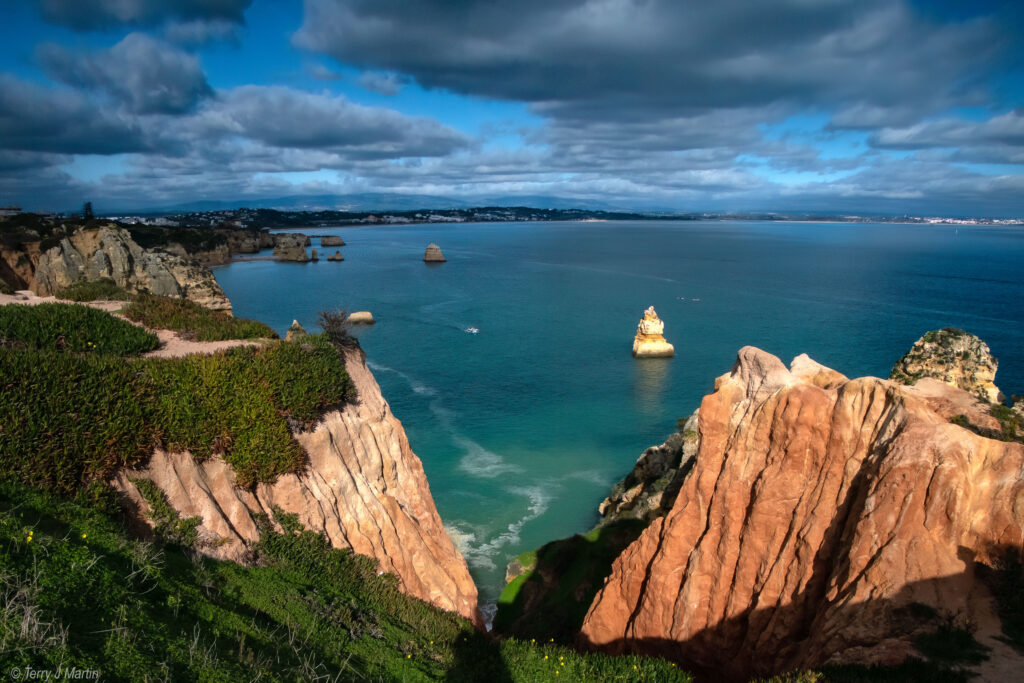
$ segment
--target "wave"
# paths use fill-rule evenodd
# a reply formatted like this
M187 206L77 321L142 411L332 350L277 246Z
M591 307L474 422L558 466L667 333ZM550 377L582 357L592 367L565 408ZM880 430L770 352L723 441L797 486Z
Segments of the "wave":
M528 498L527 513L515 522L510 523L504 531L482 543L476 544L477 533L464 531L458 526L459 522L453 522L445 527L456 546L464 556L471 567L494 569L496 565L493 557L505 546L516 544L521 541L520 533L523 526L546 512L552 497L549 492L538 486L508 488L508 492Z

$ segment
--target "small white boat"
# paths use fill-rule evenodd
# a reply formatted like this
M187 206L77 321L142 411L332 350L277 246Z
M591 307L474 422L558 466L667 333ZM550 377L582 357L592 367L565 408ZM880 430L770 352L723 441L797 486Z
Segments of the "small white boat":
M479 329L475 327L467 327L464 331L471 334L477 334L479 333Z

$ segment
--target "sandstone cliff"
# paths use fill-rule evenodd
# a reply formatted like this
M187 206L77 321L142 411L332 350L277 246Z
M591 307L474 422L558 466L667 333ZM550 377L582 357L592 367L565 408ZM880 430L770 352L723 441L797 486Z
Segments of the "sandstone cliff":
M635 335L632 351L633 357L673 357L675 348L663 337L664 324L657 315L653 306L646 310Z
M444 256L440 248L437 244L431 243L426 247L424 257L424 262L444 262L447 260Z
M359 350L346 356L346 367L358 393L358 402L328 414L312 431L295 434L309 455L308 465L301 473L282 475L272 484L259 484L253 491L237 488L231 467L218 457L197 464L189 453L155 452L145 469L120 472L111 484L130 499L143 519L148 519L148 507L133 481L141 477L152 481L163 491L171 505L184 517L201 517L199 550L211 556L245 562L249 559L249 548L260 536L252 515L272 512L275 507L295 515L306 528L324 533L333 546L376 558L382 571L394 573L404 592L481 623L477 605L477 592L464 559L445 532L431 496L421 462L412 451L400 422L393 416Z
M987 346L980 338L955 328L946 328L929 332L915 342L911 350L896 363L889 378L909 384L923 377L929 377L965 390L988 402L1001 403L1005 398L994 382L998 364Z
M667 656L696 671L734 679L832 663L896 663L913 653L913 636L926 626L913 620L913 606L923 604L945 614L963 614L977 624L993 621L992 605L975 573L975 560L989 562L998 547L1020 550L1024 541L1024 445L985 438L948 421L957 414L983 429L998 426L988 407L964 391L925 377L912 386L870 377L851 380L802 356L788 370L776 356L745 346L731 372L721 377L699 408L697 459L668 514L655 520L619 557L584 619L581 643L615 652L647 652Z
M109 226L100 228L81 230L61 239L58 244L40 255L33 274L32 290L41 296L52 295L62 288L80 281L92 281L104 278L111 279L119 286L131 292L146 290L158 295L186 298L213 310L231 311L230 303L209 269L193 261L163 251L142 249L125 230Z

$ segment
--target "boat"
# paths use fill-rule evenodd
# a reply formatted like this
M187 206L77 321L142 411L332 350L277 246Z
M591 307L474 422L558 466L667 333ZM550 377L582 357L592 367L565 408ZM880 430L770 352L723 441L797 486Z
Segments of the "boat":
M467 327L464 331L471 334L477 334L479 333L479 329L475 327Z

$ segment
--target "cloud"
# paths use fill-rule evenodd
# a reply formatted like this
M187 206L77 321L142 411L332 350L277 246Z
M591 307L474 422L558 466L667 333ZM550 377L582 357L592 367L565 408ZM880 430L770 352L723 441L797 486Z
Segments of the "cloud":
M238 44L241 40L239 24L225 19L195 19L187 21L175 21L166 25L163 32L167 40L180 44L200 46L216 42L228 42Z
M144 151L149 147L143 129L134 118L121 115L99 107L77 91L46 88L19 80L7 74L0 74L0 149L71 154L112 154Z
M1024 163L1024 109L1018 109L981 121L968 121L960 119L946 118L919 123L901 128L889 127L881 129L869 137L870 144L878 148L902 150L920 150L936 148L947 148L955 150L952 159L959 161L968 161L982 163Z
M397 74L372 71L367 71L360 76L357 82L359 86L376 92L386 96L393 96L398 94L404 84L402 80Z
M657 118L659 113L769 105L783 101L804 104L849 102L882 107L914 101L917 111L978 99L977 84L970 79L971 69L992 57L998 27L985 17L947 25L919 15L903 3L883 0L832 0L824 4L793 0L761 4L732 0L709 3L680 3L673 0L528 0L517 2L423 0L412 8L402 0L306 0L304 23L294 37L295 44L361 67L406 73L427 87L537 104L547 116L618 120L632 117Z
M221 20L238 23L242 23L244 11L250 6L252 0L32 0L47 21L77 30L89 30L106 29L122 26L155 26L169 20Z
M76 87L103 91L136 113L146 114L161 113L181 113L192 109L203 98L210 96L212 92L197 58L193 55L139 33L131 33L108 50L85 55L75 53L63 47L51 43L40 46L37 52L38 59L53 78Z
M319 63L311 63L306 65L306 72L313 78L317 80L328 81L335 81L342 80L343 76L335 71L333 71L324 65Z

